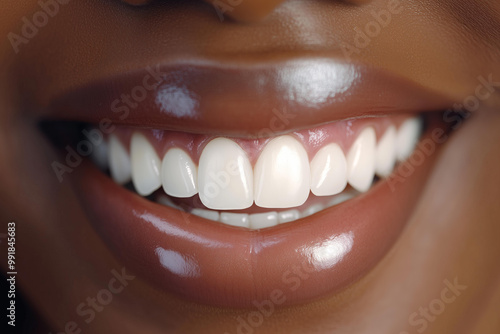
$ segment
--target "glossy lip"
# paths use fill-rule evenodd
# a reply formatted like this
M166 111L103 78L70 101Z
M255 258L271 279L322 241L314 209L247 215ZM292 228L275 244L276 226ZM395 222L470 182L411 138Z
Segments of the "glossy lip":
M95 123L107 118L118 124L160 129L238 137L256 137L266 128L276 134L285 133L292 130L303 129L334 121L356 117L385 115L395 113L414 113L443 110L449 106L452 101L413 83L380 70L358 64L342 63L332 59L322 58L291 59L259 62L228 60L213 61L189 60L154 66L91 83L60 94L53 99L51 104L42 112L44 117L77 120ZM120 101L122 94L132 95L132 91L153 85L154 89L146 90L145 99L134 100L128 105ZM284 118L276 115L284 113L289 116ZM170 99L164 96L176 96Z
M279 290L285 298L284 304L302 303L337 292L359 279L377 264L389 250L404 227L434 159L428 158L417 170L393 191L387 181L378 182L370 191L342 204L298 221L258 231L230 227L151 202L117 185L88 163L71 176L90 221L115 255L136 274L152 282L164 291L196 302L223 307L253 307L255 302L272 299ZM374 69L322 59L308 59L252 64L226 64L211 62L169 65L156 67L165 73L161 85L152 89L142 101L129 110L125 118L110 106L123 93L130 93L134 87L144 86L144 78L151 73L144 70L91 84L59 96L44 113L45 117L88 121L93 123L108 118L119 124L170 130L242 137L253 137L272 124L273 110L285 109L294 115L281 123L279 129L272 129L275 134L306 128L340 119L408 112L437 111L449 105L448 100L411 83ZM164 89L181 97L170 106L192 106L180 113L174 108L159 108L158 97Z

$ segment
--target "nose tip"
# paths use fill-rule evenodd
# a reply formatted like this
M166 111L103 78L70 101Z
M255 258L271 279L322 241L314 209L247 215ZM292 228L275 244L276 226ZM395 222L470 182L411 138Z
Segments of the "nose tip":
M286 0L203 0L213 5L220 17L226 15L237 21L246 22L254 22L262 19L268 15L280 4Z

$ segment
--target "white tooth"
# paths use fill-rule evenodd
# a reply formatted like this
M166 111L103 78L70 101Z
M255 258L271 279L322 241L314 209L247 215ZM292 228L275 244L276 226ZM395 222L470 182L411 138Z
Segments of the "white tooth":
M403 161L410 157L416 146L420 137L423 125L422 121L419 117L415 117L405 121L400 127L397 134L396 147L397 157L399 161Z
M207 219L215 221L219 221L220 216L218 211L207 210L203 209L195 208L196 209L192 209L190 213L197 216Z
M265 212L267 213L263 213L251 214L249 217L250 223L249 227L251 228L249 229L260 229L269 227L274 226L278 224L278 213L276 212Z
M163 189L168 195L180 198L185 198L193 196L197 193L197 168L196 166L190 157L184 150L177 148L171 148L165 155L162 162L161 175Z
M285 208L299 206L303 204L307 199L310 191L310 169L308 156L303 146L297 140L290 136L281 136L270 141L262 151L255 166L254 175L255 187L255 204L261 207L270 208Z
M320 149L310 163L311 171L311 192L317 196L328 196L337 194L343 191L347 184L347 164L345 156L341 148L336 144L332 143Z
M278 220L280 224L289 222L294 221L300 218L300 214L298 210L294 209L290 210L283 211L278 213Z
M107 142L103 139L101 143L97 145L94 145L94 147L91 156L92 161L96 164L99 169L103 171L107 170L108 166L108 154L109 148Z
M318 203L310 206L302 212L301 216L302 218L310 216L324 209L324 207L323 205Z
M220 214L220 222L229 225L249 228L249 214L229 213L224 212Z
M136 190L141 196L145 196L149 195L160 187L161 187L161 179L160 175L161 167L161 161L153 147L143 135L139 133L133 133L131 140L131 151L132 173L132 179Z
M376 152L376 173L381 177L388 177L393 171L396 160L396 129L394 126L390 126L380 140L377 147Z
M181 211L183 211L185 210L181 207L175 204L172 200L165 196L161 195L156 199L157 204L158 203Z
M216 138L209 142L204 149L200 157L198 172L198 186L201 202L210 209L225 210L242 209L250 207L253 202L253 177L252 168L246 154L236 142L225 138Z
M109 144L108 157L111 175L114 181L119 184L125 184L131 180L131 160L129 155L127 151L119 139L115 135L111 134L109 138Z
M361 192L367 191L370 187L373 181L375 170L376 154L375 156L376 135L373 128L370 127L363 130L352 146L347 156L348 176L348 181L352 187Z
M350 192L345 192L337 195L332 198L328 203L328 207L331 207L342 203L353 198L357 195L357 192L355 191L348 191Z

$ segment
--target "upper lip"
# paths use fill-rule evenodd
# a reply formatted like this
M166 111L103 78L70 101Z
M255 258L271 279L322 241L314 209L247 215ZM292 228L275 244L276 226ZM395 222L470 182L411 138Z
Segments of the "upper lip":
M277 134L348 118L406 112L410 113L443 110L450 105L451 100L413 82L372 67L325 58L303 58L276 62L270 61L263 62L203 60L187 60L160 64L116 75L89 83L57 95L45 109L44 117L61 118L96 123L104 119L110 119L113 123L160 129L199 133L225 135L237 137L252 137L269 128ZM287 114L278 124L272 120L276 113ZM161 94L166 91L171 97L162 105ZM128 95L132 105L128 105L121 100ZM146 96L142 99L141 92L145 85ZM155 84L160 75L161 79L159 86ZM135 89L136 96L138 100L131 96Z

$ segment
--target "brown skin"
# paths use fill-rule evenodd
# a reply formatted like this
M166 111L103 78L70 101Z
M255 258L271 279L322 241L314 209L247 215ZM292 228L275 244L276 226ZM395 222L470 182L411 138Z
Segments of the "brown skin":
M62 330L68 321L75 320L85 333L213 333L236 332L236 317L245 311L222 310L187 302L162 294L137 278L88 325L74 313L77 305L107 286L112 268L121 268L86 220L69 183L58 183L49 165L56 158L55 151L35 127L36 117L24 107L27 103L44 107L57 94L68 88L130 68L184 55L224 57L245 56L264 51L298 55L321 54L343 58L339 40L353 44L354 26L362 27L371 20L370 10L387 8L387 2L378 0L356 5L333 1L290 1L283 3L262 20L243 24L228 19L221 23L210 4L192 1L137 7L126 5L117 1L79 0L62 6L58 15L15 54L7 38L1 41L0 116L0 218L2 222L17 221L18 284L36 310L52 329ZM444 279L455 279L468 288L426 329L425 333L500 333L498 313L500 307L499 226L500 171L500 91L499 87L496 94L482 104L482 108L443 145L425 191L402 236L391 252L370 274L341 293L310 304L278 310L258 328L257 333L382 333L417 332L408 322L408 317L440 296ZM412 80L461 102L466 96L471 95L478 84L477 77L492 74L494 81L500 81L500 5L498 1L417 0L404 2L403 11L351 60L374 65ZM35 0L4 3L0 16L0 35L20 32L23 16L31 17L39 8Z

